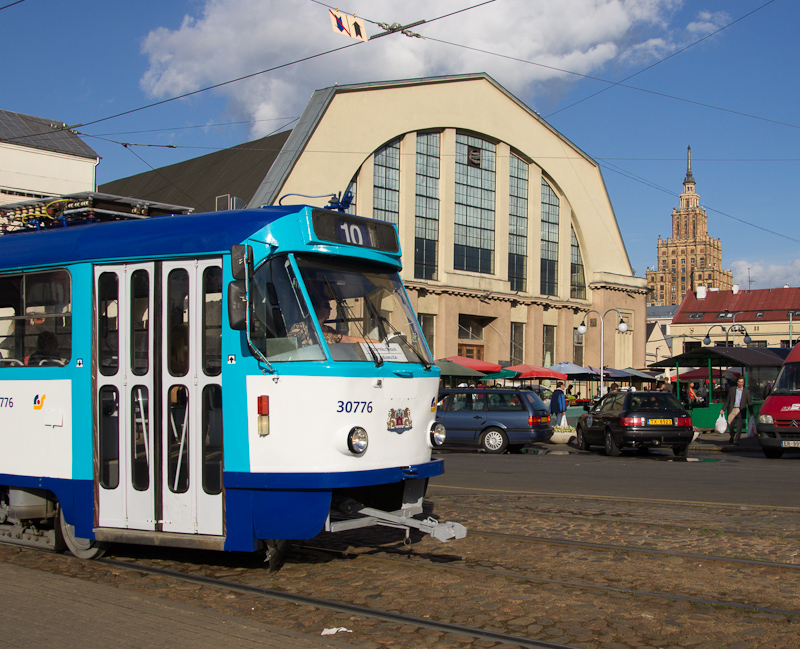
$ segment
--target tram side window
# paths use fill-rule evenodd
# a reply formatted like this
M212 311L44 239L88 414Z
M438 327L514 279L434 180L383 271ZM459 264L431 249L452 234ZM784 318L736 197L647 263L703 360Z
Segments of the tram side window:
M203 336L202 363L204 373L209 376L216 376L220 374L221 370L222 279L222 271L220 267L213 266L205 269L203 275L203 291L202 318Z
M167 344L169 374L178 377L187 375L189 368L189 355L190 351L189 338L189 279L188 272L183 269L176 269L169 272L167 287L168 297L167 328L168 346Z
M324 360L325 356L320 345L299 287L299 283L292 270L288 258L284 256L279 256L265 262L256 270L251 285L251 339L255 346L271 361L293 361Z
M223 447L222 388L218 385L209 385L204 388L202 397L203 401L202 416L203 436L202 440L203 448L203 460L202 471L203 489L207 494L214 495L221 493L222 489L223 457Z
M71 355L71 281L69 273L64 269L42 272L22 273L0 276L0 367L29 366L63 366L69 362Z
M117 373L119 365L119 314L118 291L118 278L116 273L110 272L103 272L98 279L97 297L98 305L97 347L98 351L98 364L100 373L105 376L112 376Z
M149 370L149 326L150 322L149 311L150 284L148 271L140 269L133 272L131 279L130 315L131 319L130 329L131 333L131 370L135 376L145 376Z

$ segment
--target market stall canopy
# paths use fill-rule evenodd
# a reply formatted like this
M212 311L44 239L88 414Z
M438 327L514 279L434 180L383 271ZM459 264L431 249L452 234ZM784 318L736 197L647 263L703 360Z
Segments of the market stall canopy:
M708 368L697 368L699 369L685 371L681 371L678 378L681 381L704 380L709 378L709 372ZM737 378L741 375L735 371L716 369L712 369L712 378L718 379L723 378Z
M515 379L519 377L519 372L513 371L507 368L504 368L497 372L493 372L485 375L484 377L479 380L484 381L507 379Z
M632 379L639 379L643 381L651 381L655 382L657 380L654 375L639 371L629 367L622 370L614 370L620 373L621 377Z
M754 348L726 347L704 347L691 350L682 354L652 363L647 367L661 368L672 367L723 367L780 367L791 350L787 348L768 348L764 347Z
M459 377L471 377L475 378L484 376L484 373L471 369L447 359L435 360L435 364L440 368L442 376Z
M564 380L568 378L567 374L548 368L527 364L519 364L521 365L510 366L505 369L520 373L518 379L555 379Z
M594 372L589 369L567 361L564 361L551 366L549 369L568 375L568 380L579 381L585 381L599 378L599 374Z
M500 365L496 363L492 363L476 359L473 359L460 356L452 356L445 359L463 366L483 373L496 372L500 371L502 369Z
M587 369L593 373L595 377L595 378L599 378L600 374L600 369L591 366L587 366ZM606 377L610 377L610 372L608 368L603 369L603 376Z

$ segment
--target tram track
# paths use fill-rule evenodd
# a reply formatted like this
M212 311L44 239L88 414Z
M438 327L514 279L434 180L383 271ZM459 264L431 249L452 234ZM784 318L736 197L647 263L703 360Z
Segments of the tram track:
M455 510L466 510L474 512L513 514L521 516L534 516L544 518L559 518L567 520L577 520L592 523L602 523L615 525L638 526L669 530L675 530L708 534L730 534L763 538L769 537L800 540L800 534L782 534L767 532L760 530L749 530L720 527L710 527L702 525L683 525L650 521L633 520L596 514L588 515L558 512L529 510L513 510L452 504L451 502L450 507Z
M251 594L353 614L371 617L391 622L395 622L487 640L496 641L518 646L539 649L578 649L572 646L525 638L514 635L485 630L367 607L352 604L345 602L328 600L264 587L254 586L163 568L105 558L96 560L100 564L130 570L134 570L242 593Z
M380 553L399 555L390 557L372 553L358 553L354 556L368 559L395 562L406 565L411 564L422 565L437 569L480 574L492 577L558 585L573 588L624 594L633 597L650 597L668 600L683 601L694 604L715 607L722 607L753 612L791 616L800 618L800 611L786 610L727 601L689 596L673 593L663 593L611 586L606 586L569 580L537 577L518 572L454 565L450 563L439 563L429 560L415 561L412 555L399 551L386 550L382 548ZM800 565L761 562L762 565L800 570ZM341 551L320 548L315 546L301 546L302 548L342 555L346 554ZM615 546L605 546L608 550L628 551L628 549ZM715 557L701 557L708 560L729 561L726 559ZM598 544L584 544L586 548ZM668 556L678 556L670 553L662 553Z

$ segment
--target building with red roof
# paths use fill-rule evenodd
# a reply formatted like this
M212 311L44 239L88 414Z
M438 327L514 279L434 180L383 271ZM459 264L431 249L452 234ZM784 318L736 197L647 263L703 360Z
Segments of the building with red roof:
M707 338L713 346L792 347L800 337L800 287L791 287L751 290L740 290L735 284L733 289L726 291L707 288L703 286L687 293L672 320L673 354L678 354L702 346ZM749 343L744 343L747 335Z

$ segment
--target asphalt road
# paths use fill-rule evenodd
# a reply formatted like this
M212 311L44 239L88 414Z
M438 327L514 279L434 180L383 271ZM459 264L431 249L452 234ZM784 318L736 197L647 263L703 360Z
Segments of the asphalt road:
M646 455L624 454L620 457L609 457L597 452L580 452L572 450L544 454L492 455L472 451L440 452L437 456L445 459L445 474L430 480L428 495L461 493L470 494L500 492L525 492L533 494L595 496L641 500L652 500L790 507L800 507L800 454L788 454L779 460L767 459L760 453L719 453L697 454L687 460L676 458L668 451L656 451Z

